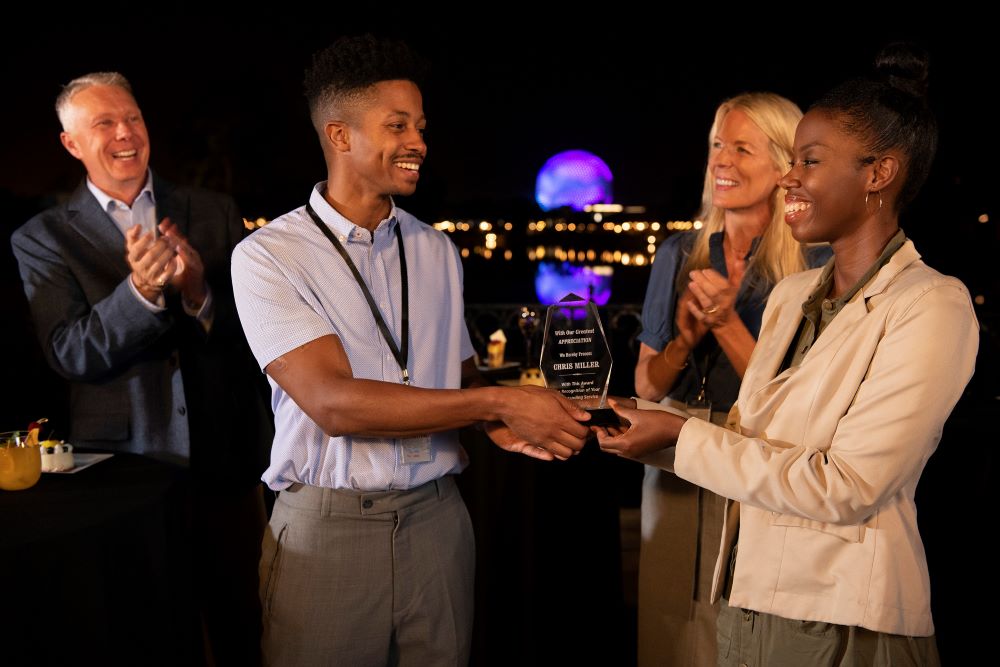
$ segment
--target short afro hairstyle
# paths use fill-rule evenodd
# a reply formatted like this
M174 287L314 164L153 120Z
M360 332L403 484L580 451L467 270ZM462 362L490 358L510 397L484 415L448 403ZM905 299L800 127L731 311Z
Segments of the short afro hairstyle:
M308 102L313 123L319 128L324 120L322 114L331 107L360 100L370 87L382 81L397 80L408 80L421 87L429 69L427 63L404 42L367 34L359 36L344 36L313 55L312 66L306 70L304 81L304 92Z

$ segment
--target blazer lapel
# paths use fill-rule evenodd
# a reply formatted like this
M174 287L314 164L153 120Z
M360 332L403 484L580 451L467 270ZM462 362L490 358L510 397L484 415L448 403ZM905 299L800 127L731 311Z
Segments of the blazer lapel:
M88 188L84 179L71 196L67 207L69 215L66 222L78 232L83 239L94 247L103 257L106 263L117 271L124 279L130 272L125 256L125 241L123 235L114 221L100 206L98 202Z
M807 354L806 360L811 356L823 354L824 350L835 344L858 324L869 312L869 299L883 292L899 273L912 262L920 258L911 241L907 240L893 255L885 266L845 305L819 337L813 347Z
M822 354L829 347L838 341L846 333L851 331L859 321L867 315L868 311L863 289L854 295L851 301L845 304L839 312L822 332L806 355L802 363L806 363L808 359Z
M796 295L791 295L791 299L781 304L774 304L775 308L769 322L764 323L761 330L761 335L753 354L755 358L759 356L761 361L749 366L756 369L744 379L743 385L748 393L756 391L775 381L784 379L791 369L787 369L779 374L778 370L797 332L803 316L801 304L805 294L810 293L818 281L820 274L817 270L816 277L805 290Z
M882 293L901 271L914 262L918 261L921 257L911 240L907 239L904 243L894 254L886 265L862 291L866 300Z
M189 235L190 215L188 202L178 196L174 186L161 179L153 173L153 185L158 221L168 218L176 225L181 233L185 236Z

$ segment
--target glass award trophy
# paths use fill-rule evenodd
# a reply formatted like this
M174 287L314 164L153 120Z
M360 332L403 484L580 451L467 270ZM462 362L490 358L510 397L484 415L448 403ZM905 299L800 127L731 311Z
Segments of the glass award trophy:
M556 390L577 403L591 414L590 425L615 425L619 423L618 417L606 402L612 364L611 354L596 305L589 300L571 293L547 309L540 363L541 373L546 387Z

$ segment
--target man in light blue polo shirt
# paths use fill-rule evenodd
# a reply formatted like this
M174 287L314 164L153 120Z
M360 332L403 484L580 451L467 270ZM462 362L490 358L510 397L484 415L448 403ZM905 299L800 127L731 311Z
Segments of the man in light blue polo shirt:
M538 388L467 387L477 375L463 313L462 270L456 249L445 236L397 207L391 196L414 193L426 152L418 61L404 44L367 37L341 39L316 55L306 78L306 93L327 164L328 180L314 186L306 206L280 217L241 243L233 256L233 280L240 317L254 353L272 388L277 431L264 481L280 492L265 540L261 564L265 662L272 664L466 664L471 642L474 547L470 520L452 479L468 463L454 429L481 422L499 447L543 459L566 458L583 448L587 415L559 394Z

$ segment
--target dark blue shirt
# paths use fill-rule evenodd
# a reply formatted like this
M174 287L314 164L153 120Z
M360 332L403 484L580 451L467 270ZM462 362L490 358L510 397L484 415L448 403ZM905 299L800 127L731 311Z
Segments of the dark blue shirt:
M661 244L652 267L642 313L643 330L637 338L655 351L662 351L674 336L676 299L675 288L676 279L693 246L696 232L684 232L669 237ZM689 363L667 395L677 401L688 402L693 401L699 392L704 376L706 397L711 403L714 411L728 411L737 398L741 380L714 337L708 333L692 353ZM751 286L744 279L737 296L735 311L754 338L758 336L765 306L773 284ZM711 268L728 278L723 245L724 232L712 233L709 239L709 257ZM833 254L828 245L808 249L807 264L811 267L821 266ZM752 243L748 261L755 251L760 240L759 236Z

